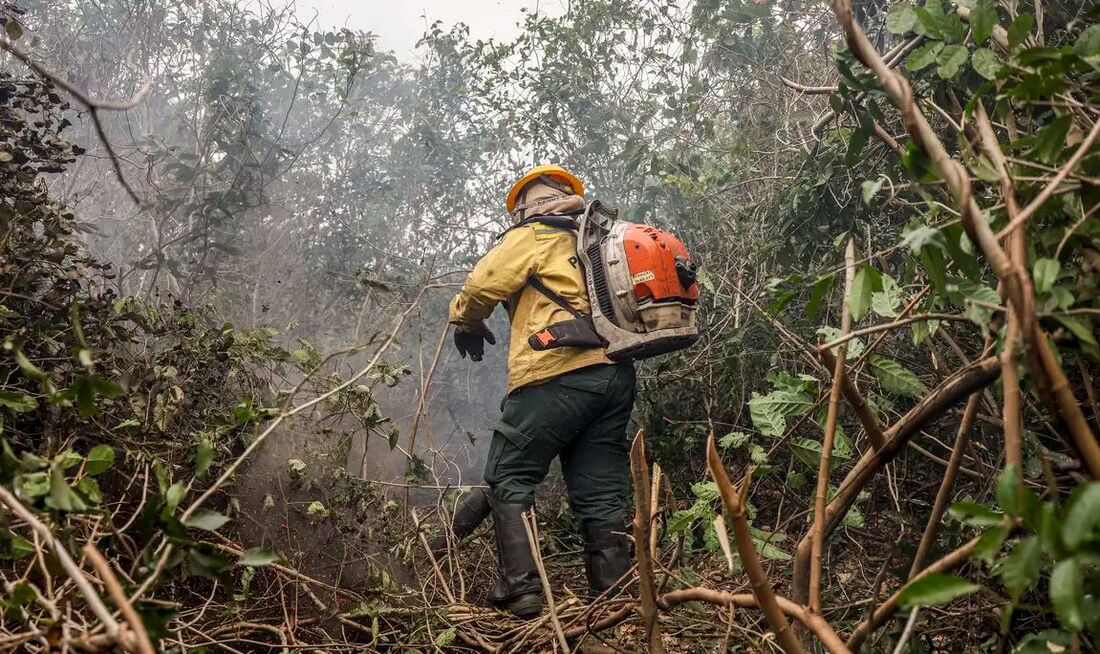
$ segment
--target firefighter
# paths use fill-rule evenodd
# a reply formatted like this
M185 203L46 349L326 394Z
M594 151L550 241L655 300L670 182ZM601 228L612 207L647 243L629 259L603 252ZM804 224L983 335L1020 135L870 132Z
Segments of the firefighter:
M614 585L630 567L630 552L624 532L624 508L629 489L627 428L635 396L635 371L632 363L613 363L600 345L552 347L531 339L550 325L565 323L590 310L583 272L576 257L576 233L569 228L568 216L579 216L585 208L583 184L577 177L558 165L537 166L517 180L507 195L506 206L515 223L476 265L450 306L449 320L455 326L454 341L460 354L480 362L486 341L495 345L495 338L484 322L500 302L506 305L511 324L508 357L508 392L501 405L502 415L493 432L484 474L497 542L499 580L489 597L495 606L524 618L539 613L543 599L537 570L520 516L534 505L536 486L543 480L553 459L559 457L572 511L581 527L584 544L584 562L590 591L595 597Z

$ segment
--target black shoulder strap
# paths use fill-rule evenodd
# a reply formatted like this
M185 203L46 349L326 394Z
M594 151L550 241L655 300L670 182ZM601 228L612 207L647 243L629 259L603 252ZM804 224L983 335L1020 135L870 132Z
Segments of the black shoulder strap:
M559 294L547 287L537 275L532 275L527 279L527 284L571 314L576 319L587 318L588 316L574 307Z

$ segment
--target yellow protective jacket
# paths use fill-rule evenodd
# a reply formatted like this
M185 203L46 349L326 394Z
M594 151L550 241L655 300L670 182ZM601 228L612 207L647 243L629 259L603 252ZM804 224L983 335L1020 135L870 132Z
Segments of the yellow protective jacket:
M550 226L536 221L512 229L477 263L450 307L449 321L467 332L485 329L483 321L489 317L498 303L506 302L511 321L508 367L508 393L521 387L539 383L573 370L596 364L611 363L602 348L584 348L566 347L537 351L528 344L528 337L550 325L571 319L569 313L526 283L528 278L535 273L548 288L560 295L578 310L588 313L590 308L582 271L576 257L576 234L571 230Z

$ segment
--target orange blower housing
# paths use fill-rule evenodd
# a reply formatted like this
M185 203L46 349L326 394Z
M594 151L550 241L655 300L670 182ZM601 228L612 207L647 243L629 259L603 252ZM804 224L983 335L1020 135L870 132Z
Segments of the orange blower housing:
M693 304L698 301L698 289L695 283L695 269L686 248L680 240L671 234L655 227L639 224L630 224L623 233L623 245L636 299L640 306L648 302L667 302L672 301Z

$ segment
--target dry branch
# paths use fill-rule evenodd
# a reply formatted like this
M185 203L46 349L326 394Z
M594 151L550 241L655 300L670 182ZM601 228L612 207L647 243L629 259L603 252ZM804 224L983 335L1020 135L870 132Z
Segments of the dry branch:
M155 650L150 640L141 617L128 600L110 564L91 542L86 542L82 548L83 552L92 565L100 579L104 582L112 599L127 622L134 635L133 648L141 654L154 654Z
M801 654L803 649L778 603L770 582L757 554L748 522L744 501L751 475L746 473L740 493L732 484L718 454L712 432L707 440L707 460L708 468L717 485L726 511L730 514L735 540L742 563L750 580L750 585L757 602L772 629L781 648L788 654Z
M874 413L846 371L841 371L841 389L845 399L853 409L869 439L874 450L878 450L882 448L886 440L881 427ZM825 366L832 370L836 369L836 359L828 349L821 349L819 354Z
M149 80L127 101L110 101L93 99L72 84L63 76L51 70L31 57L30 54L8 39L0 37L0 49L7 51L49 82L65 91L87 108L97 134L106 149L117 179L136 205L142 206L141 199L123 174L119 157L107 137L98 112L102 110L107 111L124 111L134 108L144 100L151 90L153 81Z
M542 588L547 604L550 619L560 647L563 653L568 653L570 649L560 622L552 591L540 550L537 524L534 511L520 515L527 537L529 547L537 568Z
M54 535L50 529L42 522L5 487L0 486L0 501L21 519L26 522L35 533L53 552L62 568L74 583L93 613L105 628L108 636L112 641L117 642L128 649L132 649L128 643L122 642L120 626L84 574L64 546Z
M644 432L639 429L634 438L630 453L631 471L633 480L635 503L635 513L632 525L638 568L640 599L640 612L644 627L644 634L647 651L660 654L664 651L659 624L657 619L655 585L649 544L651 511L650 483L645 451Z
M824 517L831 465L831 459L836 433L843 382L846 377L844 365L847 351L847 341L838 346L832 370L833 378L830 390L814 503L814 519L811 530L811 549L809 591L809 609L816 614L821 612L820 588L821 584L821 563L824 541ZM855 274L855 246L854 237L849 236L845 252L845 283L841 309L841 337L851 332L850 298Z

